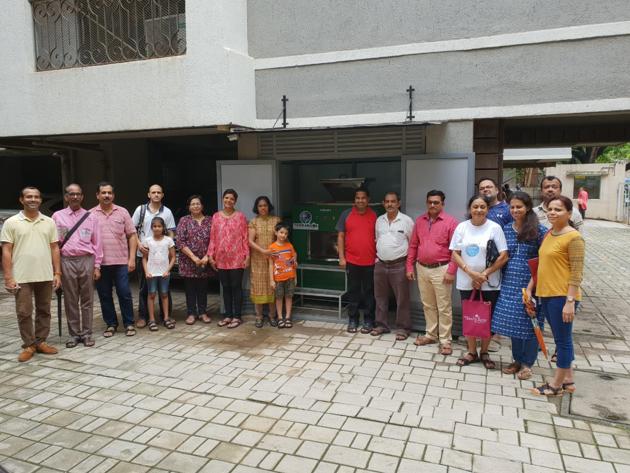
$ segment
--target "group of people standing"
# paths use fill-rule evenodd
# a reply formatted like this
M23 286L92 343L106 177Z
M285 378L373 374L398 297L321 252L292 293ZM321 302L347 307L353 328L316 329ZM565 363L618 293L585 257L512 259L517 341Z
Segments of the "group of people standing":
M297 256L289 240L289 227L273 214L273 205L267 196L257 197L252 211L257 215L248 223L244 214L235 209L239 194L231 188L222 193L223 208L211 216L205 215L202 196L194 195L187 200L188 213L176 224L172 212L162 204L164 193L159 184L149 187L148 202L137 207L132 217L127 210L114 204L114 186L103 181L96 192L98 205L88 211L81 206L85 195L78 184L66 186L64 198L68 206L49 218L40 213L41 193L34 187L23 188L20 198L24 210L6 221L2 233L5 288L14 293L23 349L18 359L25 362L36 353L57 353L46 341L50 328L51 290L63 287L69 334L66 347L94 346L92 326L93 289L95 284L106 326L103 336L111 337L119 330L112 290L116 289L125 335L134 336L138 327L159 330L154 305L158 293L162 323L168 329L175 328L169 289L170 273L176 261L175 246L179 251L179 275L184 279L187 311L186 324L211 323L207 308L207 279L216 272L223 290L223 315L217 325L233 329L242 324L244 268L251 268L251 298L256 310L256 327L263 327L263 308L267 304L271 326L291 328L291 309L296 280ZM569 199L561 195L561 181L550 175L540 183L544 201L535 208L529 194L518 191L511 194L508 203L499 199L499 188L493 179L482 179L468 205L468 219L460 223L444 211L446 195L438 189L426 194L426 211L414 221L402 212L400 196L395 192L386 193L382 202L385 213L379 217L369 206L370 192L362 187L355 192L353 206L342 214L337 224L339 263L348 277L348 332L378 336L392 331L388 320L390 291L396 298L396 340L406 340L412 331L409 281L417 281L426 320L426 332L415 339L416 346L439 344L439 354L452 355L452 282L465 300L476 290L492 305L492 333L510 337L514 361L502 371L528 380L539 350L529 318L548 319L556 342L558 371L552 380L535 389L540 395L560 395L575 388L570 364L573 360L572 323L579 300L585 246L579 231L584 221ZM456 361L460 367L479 361L488 369L496 368L489 354L490 338L467 337L467 352ZM136 270L139 280L139 319L135 322L128 274ZM523 288L527 298L539 297L541 304L529 314L523 301ZM537 279L530 274L528 260L539 257ZM490 240L497 254L490 264L486 259ZM32 297L36 305L35 330L32 319Z
M536 208L527 192L513 192L507 202L499 199L499 188L493 179L480 179L477 193L468 202L468 219L460 223L444 211L445 195L441 190L430 190L426 196L426 211L414 221L400 211L400 196L395 192L387 192L381 202L386 212L378 218L369 205L369 193L366 188L356 190L353 207L342 214L337 225L340 266L346 268L348 280L348 333L359 332L376 336L392 331L388 321L390 292L396 299L396 340L406 340L411 332L409 281L416 280L423 305L426 331L415 339L416 346L439 344L439 354L452 355L452 285L454 281L463 301L479 290L484 301L491 303L493 337L511 337L513 362L503 369L503 373L516 375L521 380L529 379L538 353L538 345L530 318L536 318L541 327L546 317L552 329L557 352L554 356L558 368L553 379L534 389L535 394L553 396L575 391L571 364L573 360L572 324L581 296L579 288L582 278L584 258L584 241L579 233L584 222L570 199L561 195L561 181L553 176L546 176L541 183L543 202ZM466 337L467 351L456 361L459 367L480 361L488 370L497 367L489 352L491 338ZM532 275L529 262L538 257L538 271ZM542 302L532 311L536 297ZM497 252L489 262L488 251ZM360 307L365 311L360 325Z

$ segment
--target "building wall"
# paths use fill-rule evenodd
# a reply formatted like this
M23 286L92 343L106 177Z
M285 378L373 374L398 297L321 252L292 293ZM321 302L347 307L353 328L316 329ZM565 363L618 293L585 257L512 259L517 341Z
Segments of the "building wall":
M416 121L439 121L578 113L630 109L630 78L626 73L629 63L627 52L630 48L630 8L627 1L615 0L594 3L587 0L563 0L555 2L540 0L480 0L476 2L412 0L352 0L341 2L329 0L248 0L248 38L250 54L255 57L257 114L259 127L272 126L281 109L281 95L288 95L288 117L291 127L328 126L403 122L409 105L406 89L411 83L415 89L413 108Z
M630 20L630 9L626 0L558 0L551 2L544 0L478 0L467 2L459 0L443 0L438 2L431 0L324 0L248 0L250 54L257 58L262 58L385 46L419 42L428 42L495 35L528 31Z
M165 58L36 73L33 22L29 1L4 2L0 25L4 44L0 51L0 62L6 66L0 69L0 101L2 112L0 116L0 136L43 135L206 126L229 123L252 126L255 118L253 63L247 52L247 13L245 0L186 0L186 26L187 50L185 55Z
M621 221L621 217L618 210L620 196L619 193L619 188L623 185L625 177L625 163L610 164L602 163L594 163L592 164L559 164L552 168L546 169L546 175L554 175L561 179L563 187L562 190L563 195L570 197L574 196L574 177L570 174L574 173L589 172L607 172L601 176L600 199L595 199L589 196L586 215L587 218L601 219L613 221ZM577 206L577 199L573 199L574 205Z

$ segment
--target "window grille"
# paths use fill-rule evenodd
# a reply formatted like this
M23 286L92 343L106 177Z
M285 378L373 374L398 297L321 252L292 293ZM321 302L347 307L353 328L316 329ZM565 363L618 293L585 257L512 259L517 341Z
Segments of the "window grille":
M32 6L35 36L36 62L36 71L44 71L157 58L185 54L186 48L185 23L185 0L29 0Z

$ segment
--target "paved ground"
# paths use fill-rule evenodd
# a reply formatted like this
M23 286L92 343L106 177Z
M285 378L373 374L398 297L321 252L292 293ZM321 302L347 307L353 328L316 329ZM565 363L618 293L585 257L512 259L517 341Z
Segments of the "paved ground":
M200 324L189 327L180 322L174 331L160 330L156 335L143 330L133 339L118 334L109 341L99 337L95 348L62 349L56 357L39 356L25 365L16 362L19 344L12 299L0 297L0 463L11 472L142 472L146 471L209 472L394 472L550 472L554 471L630 473L630 432L626 424L605 422L583 416L596 415L624 420L630 393L619 388L630 370L630 347L625 335L630 328L630 228L589 221L587 225L588 260L584 290L586 297L576 330L578 391L572 404L569 398L554 402L529 395L528 388L551 371L549 363L540 358L534 379L524 382L475 365L460 369L454 365L460 346L451 358L434 354L434 347L417 348L410 342L395 342L390 334L379 338L345 334L343 325L300 321L292 330L264 329L255 331L251 322L233 331ZM603 394L617 398L618 404L604 405L594 396ZM509 362L509 348L504 346L499 354L504 362Z

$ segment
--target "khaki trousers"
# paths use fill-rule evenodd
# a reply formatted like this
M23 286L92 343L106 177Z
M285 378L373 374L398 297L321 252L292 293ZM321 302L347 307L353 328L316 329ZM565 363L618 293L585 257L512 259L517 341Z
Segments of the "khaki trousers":
M47 339L50 330L51 316L52 281L43 281L45 282L20 283L20 288L15 296L18 325L23 344L23 348L41 343ZM35 322L34 327L32 318L33 306L33 296L35 300Z
M93 317L94 285L93 277L94 273L94 255L83 255L85 256L65 257L61 257L62 275L62 282L64 305L69 333L70 337L79 338L92 335Z
M420 292L423 306L426 325L426 337L435 340L439 340L440 343L450 343L452 336L452 284L443 284L443 280L448 268L448 264L434 268L427 268L417 263L416 262L418 287Z

